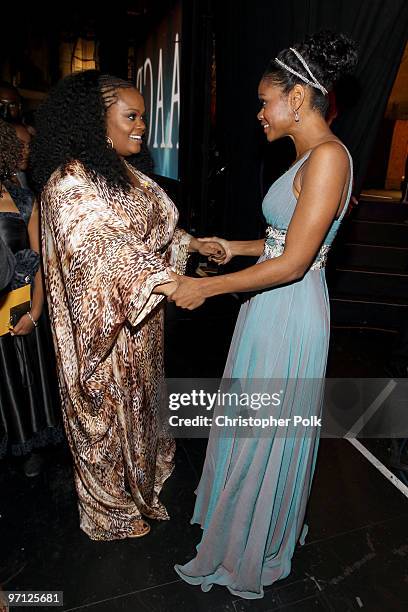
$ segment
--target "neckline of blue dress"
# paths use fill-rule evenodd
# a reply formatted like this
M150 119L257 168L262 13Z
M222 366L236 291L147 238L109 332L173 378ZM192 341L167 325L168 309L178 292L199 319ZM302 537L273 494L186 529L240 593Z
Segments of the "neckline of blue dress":
M351 154L345 144L338 140L331 140L325 142L338 142L345 150L349 158L350 164L350 177L348 191L345 203L339 217L333 219L333 223L340 223L344 217L349 205L352 190L353 180L353 166ZM314 147L304 152L302 156L296 161L279 177L273 182L265 196L265 199L271 189L294 169L311 154L315 147ZM297 199L292 191L293 198L297 201Z
M270 185L268 192L275 185L279 182L297 167L299 163L300 162L306 158L310 154L313 149L309 149L282 174Z
M291 170L295 167L311 153L314 148L312 148L307 150L289 167L288 171Z

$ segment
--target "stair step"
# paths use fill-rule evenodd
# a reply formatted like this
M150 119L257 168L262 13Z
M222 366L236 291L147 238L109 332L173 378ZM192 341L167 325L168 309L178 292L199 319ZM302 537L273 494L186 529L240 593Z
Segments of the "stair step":
M353 326L393 330L397 330L408 316L408 223L404 223L408 218L408 206L393 202L370 202L362 200L345 222L334 245L332 256L328 263L327 277L330 290L332 314L332 324L342 326Z
M390 330L393 331L399 329L408 316L408 302L404 302L400 300L386 300L342 295L331 297L331 321L333 325L363 327Z
M359 220L351 218L345 225L341 234L341 242L388 246L403 247L408 247L408 224L396 222L374 221Z
M408 300L408 274L385 271L379 271L375 269L363 269L343 268L337 267L334 277L330 279L330 287L333 295L342 294L348 294L356 296L365 296L378 297L388 299L392 296L399 299Z
M379 270L399 272L408 272L408 245L404 247L387 246L356 243L346 243L341 245L337 252L336 262L342 267L350 266L359 267L372 266Z
M400 222L406 220L408 217L408 206L405 204L398 203L391 201L381 202L365 201L363 197L359 199L359 204L353 209L352 218L360 220L378 220Z

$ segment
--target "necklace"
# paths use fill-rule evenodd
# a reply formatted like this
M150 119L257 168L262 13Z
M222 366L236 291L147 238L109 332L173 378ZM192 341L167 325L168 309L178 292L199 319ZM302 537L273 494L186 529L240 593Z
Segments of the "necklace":
M141 187L135 186L133 187L146 196L153 196L157 200L163 200L163 192L159 186L155 183L149 179L141 179L139 175L140 174L132 165L125 161L126 166L136 179Z
M134 188L141 192L146 194L146 191L149 186L149 184L147 180L141 180L135 168L125 160L125 164L128 170L136 179L138 184L142 187L141 188L134 184Z

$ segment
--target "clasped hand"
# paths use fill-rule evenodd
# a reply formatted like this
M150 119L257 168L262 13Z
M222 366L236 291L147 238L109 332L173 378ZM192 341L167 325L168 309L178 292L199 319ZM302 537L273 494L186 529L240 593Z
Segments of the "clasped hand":
M168 295L168 301L172 301L179 307L191 310L196 308L202 305L206 298L205 289L209 279L194 278L183 276L178 276L176 288L172 293ZM194 246L201 255L208 257L209 260L219 264L225 264L233 257L227 241L217 237L209 238L197 238Z
M200 254L207 256L209 260L214 262L220 265L224 265L232 259L233 255L228 241L218 237L214 236L210 237L198 238L197 241L201 245L197 247Z
M194 278L186 276L178 276L175 290L167 296L168 301L173 302L179 307L186 309L192 310L202 305L206 298L204 291L204 285L207 279Z

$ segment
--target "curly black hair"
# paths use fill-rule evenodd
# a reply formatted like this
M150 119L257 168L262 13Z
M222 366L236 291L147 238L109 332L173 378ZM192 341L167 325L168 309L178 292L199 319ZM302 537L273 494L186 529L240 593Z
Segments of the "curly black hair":
M100 177L104 178L109 188L120 188L128 192L132 183L127 175L125 166L117 153L107 142L106 129L106 110L116 102L116 89L135 87L129 82L109 75L105 75L95 70L88 70L67 76L59 82L39 108L36 114L36 134L32 142L30 159L31 173L36 190L40 193L54 171L59 167L63 172L72 160L80 161L93 178Z
M17 136L15 128L4 120L0 119L0 188L2 188L3 183L11 178L18 168L23 152L23 144Z
M336 82L342 77L352 72L357 62L358 57L355 43L344 34L338 34L325 30L306 37L304 41L293 46L300 54L306 62L318 82L328 91L332 90ZM306 84L301 79L278 64L272 58L263 76L263 77L281 86L284 92L288 93L295 84ZM285 64L310 80L309 75L300 61L290 49L284 49L276 57ZM325 116L329 103L328 96L324 95L322 91L314 87L310 87L312 95L311 106Z

